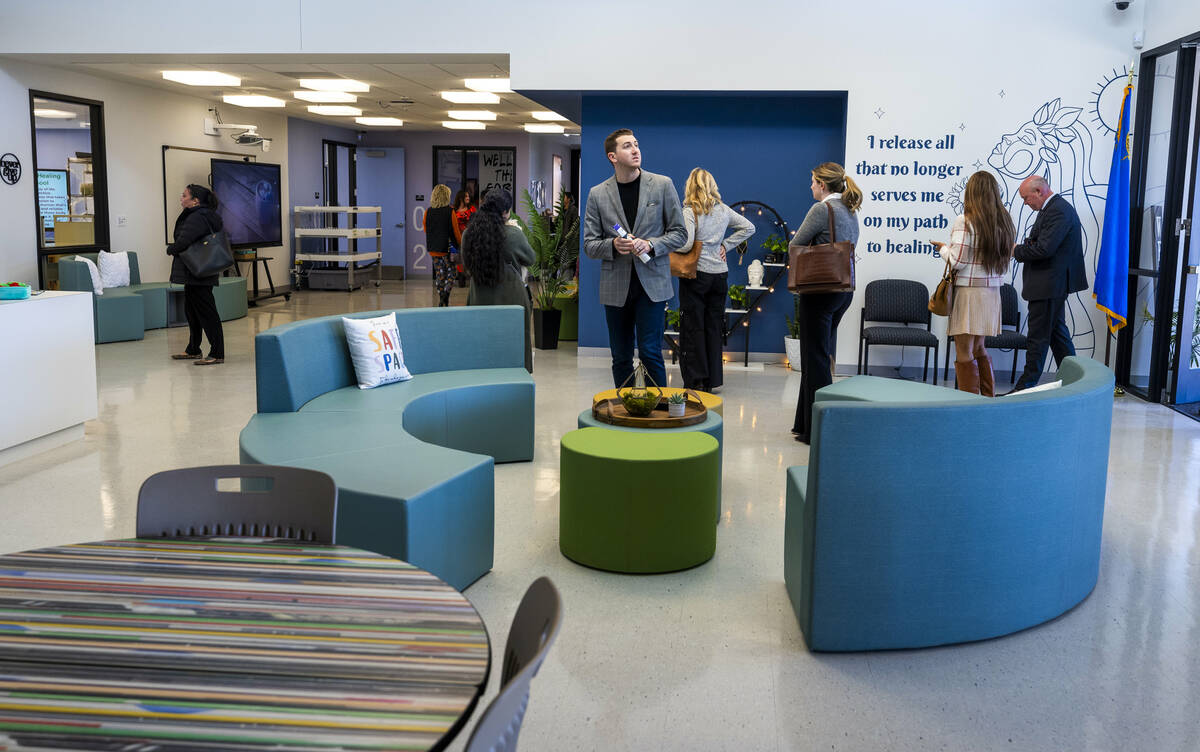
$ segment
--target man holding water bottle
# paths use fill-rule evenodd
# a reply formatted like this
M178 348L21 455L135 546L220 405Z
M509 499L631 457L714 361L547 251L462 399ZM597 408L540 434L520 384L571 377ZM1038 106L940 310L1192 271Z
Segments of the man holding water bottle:
M614 386L621 387L633 371L633 353L636 342L639 357L655 385L667 385L662 349L665 320L663 303L673 297L668 254L684 244L686 232L679 196L670 178L641 170L641 151L631 129L618 129L605 139L605 153L614 170L614 176L590 189L586 204L584 227L584 252L591 258L600 259L599 302L604 305L611 349Z

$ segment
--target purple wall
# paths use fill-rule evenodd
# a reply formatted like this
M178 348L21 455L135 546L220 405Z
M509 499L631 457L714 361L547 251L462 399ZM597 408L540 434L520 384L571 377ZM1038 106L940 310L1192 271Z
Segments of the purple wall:
M289 117L287 121L288 152L287 156L288 168L289 199L292 205L310 206L323 204L323 163L322 140L325 139L347 143L356 143L357 133L351 130ZM324 249L323 240L305 239L303 249L298 247L294 250L319 251ZM294 229L290 207L285 207L287 236L291 238Z

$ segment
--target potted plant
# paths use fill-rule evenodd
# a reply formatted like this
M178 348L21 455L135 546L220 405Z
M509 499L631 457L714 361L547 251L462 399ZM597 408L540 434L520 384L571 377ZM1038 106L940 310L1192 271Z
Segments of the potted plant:
M749 303L749 296L743 285L730 285L728 293L733 308L739 310L747 310Z
M681 311L678 309L673 309L667 308L665 314L665 322L666 330L670 332L680 332L679 328L681 323Z
M794 303L794 315L786 318L787 334L784 339L785 352L790 369L797 372L801 371L801 348L800 344L801 326L801 304L799 295L793 295Z
M530 268L531 280L536 281L535 308L533 312L534 346L540 349L557 349L562 312L557 306L558 300L564 294L568 282L574 275L579 243L579 218L564 208L564 193L560 193L555 205L557 216L551 218L539 212L528 190L523 192L523 204L528 217L528 222L516 215L516 220L535 254L535 262Z
M765 252L764 259L764 263L770 263L775 264L787 262L787 244L781 236L773 234L765 239L761 246Z
M686 392L680 391L671 393L667 398L668 406L668 415L671 417L683 417L686 410Z

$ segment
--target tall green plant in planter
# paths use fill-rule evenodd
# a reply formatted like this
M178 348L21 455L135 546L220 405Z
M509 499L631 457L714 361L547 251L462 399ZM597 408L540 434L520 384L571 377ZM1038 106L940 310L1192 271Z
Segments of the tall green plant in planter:
M800 296L793 294L793 316L786 317L787 331L784 343L785 351L789 366L791 370L799 372L801 368L801 353L800 340L802 327L801 322L802 314Z
M531 277L537 281L536 308L533 313L535 346L541 349L556 349L562 313L555 306L556 299L562 294L574 273L575 263L578 258L579 234L579 217L564 210L565 192L561 192L555 203L556 216L552 219L539 212L528 190L523 190L523 205L528 218L524 219L518 214L516 220L535 254L535 262L530 268Z

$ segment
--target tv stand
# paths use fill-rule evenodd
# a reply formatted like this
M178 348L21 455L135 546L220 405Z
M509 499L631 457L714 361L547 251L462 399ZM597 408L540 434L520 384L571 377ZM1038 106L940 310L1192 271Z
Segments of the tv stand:
M240 262L250 262L252 291L248 299L248 306L255 307L258 301L281 297L290 302L291 290L277 292L272 279L268 262L274 258L259 256L257 249L249 249L250 253L239 256L238 252L234 252L234 268L238 276L242 276ZM262 262L263 271L265 272L270 292L269 294L259 294L259 279L257 262Z

